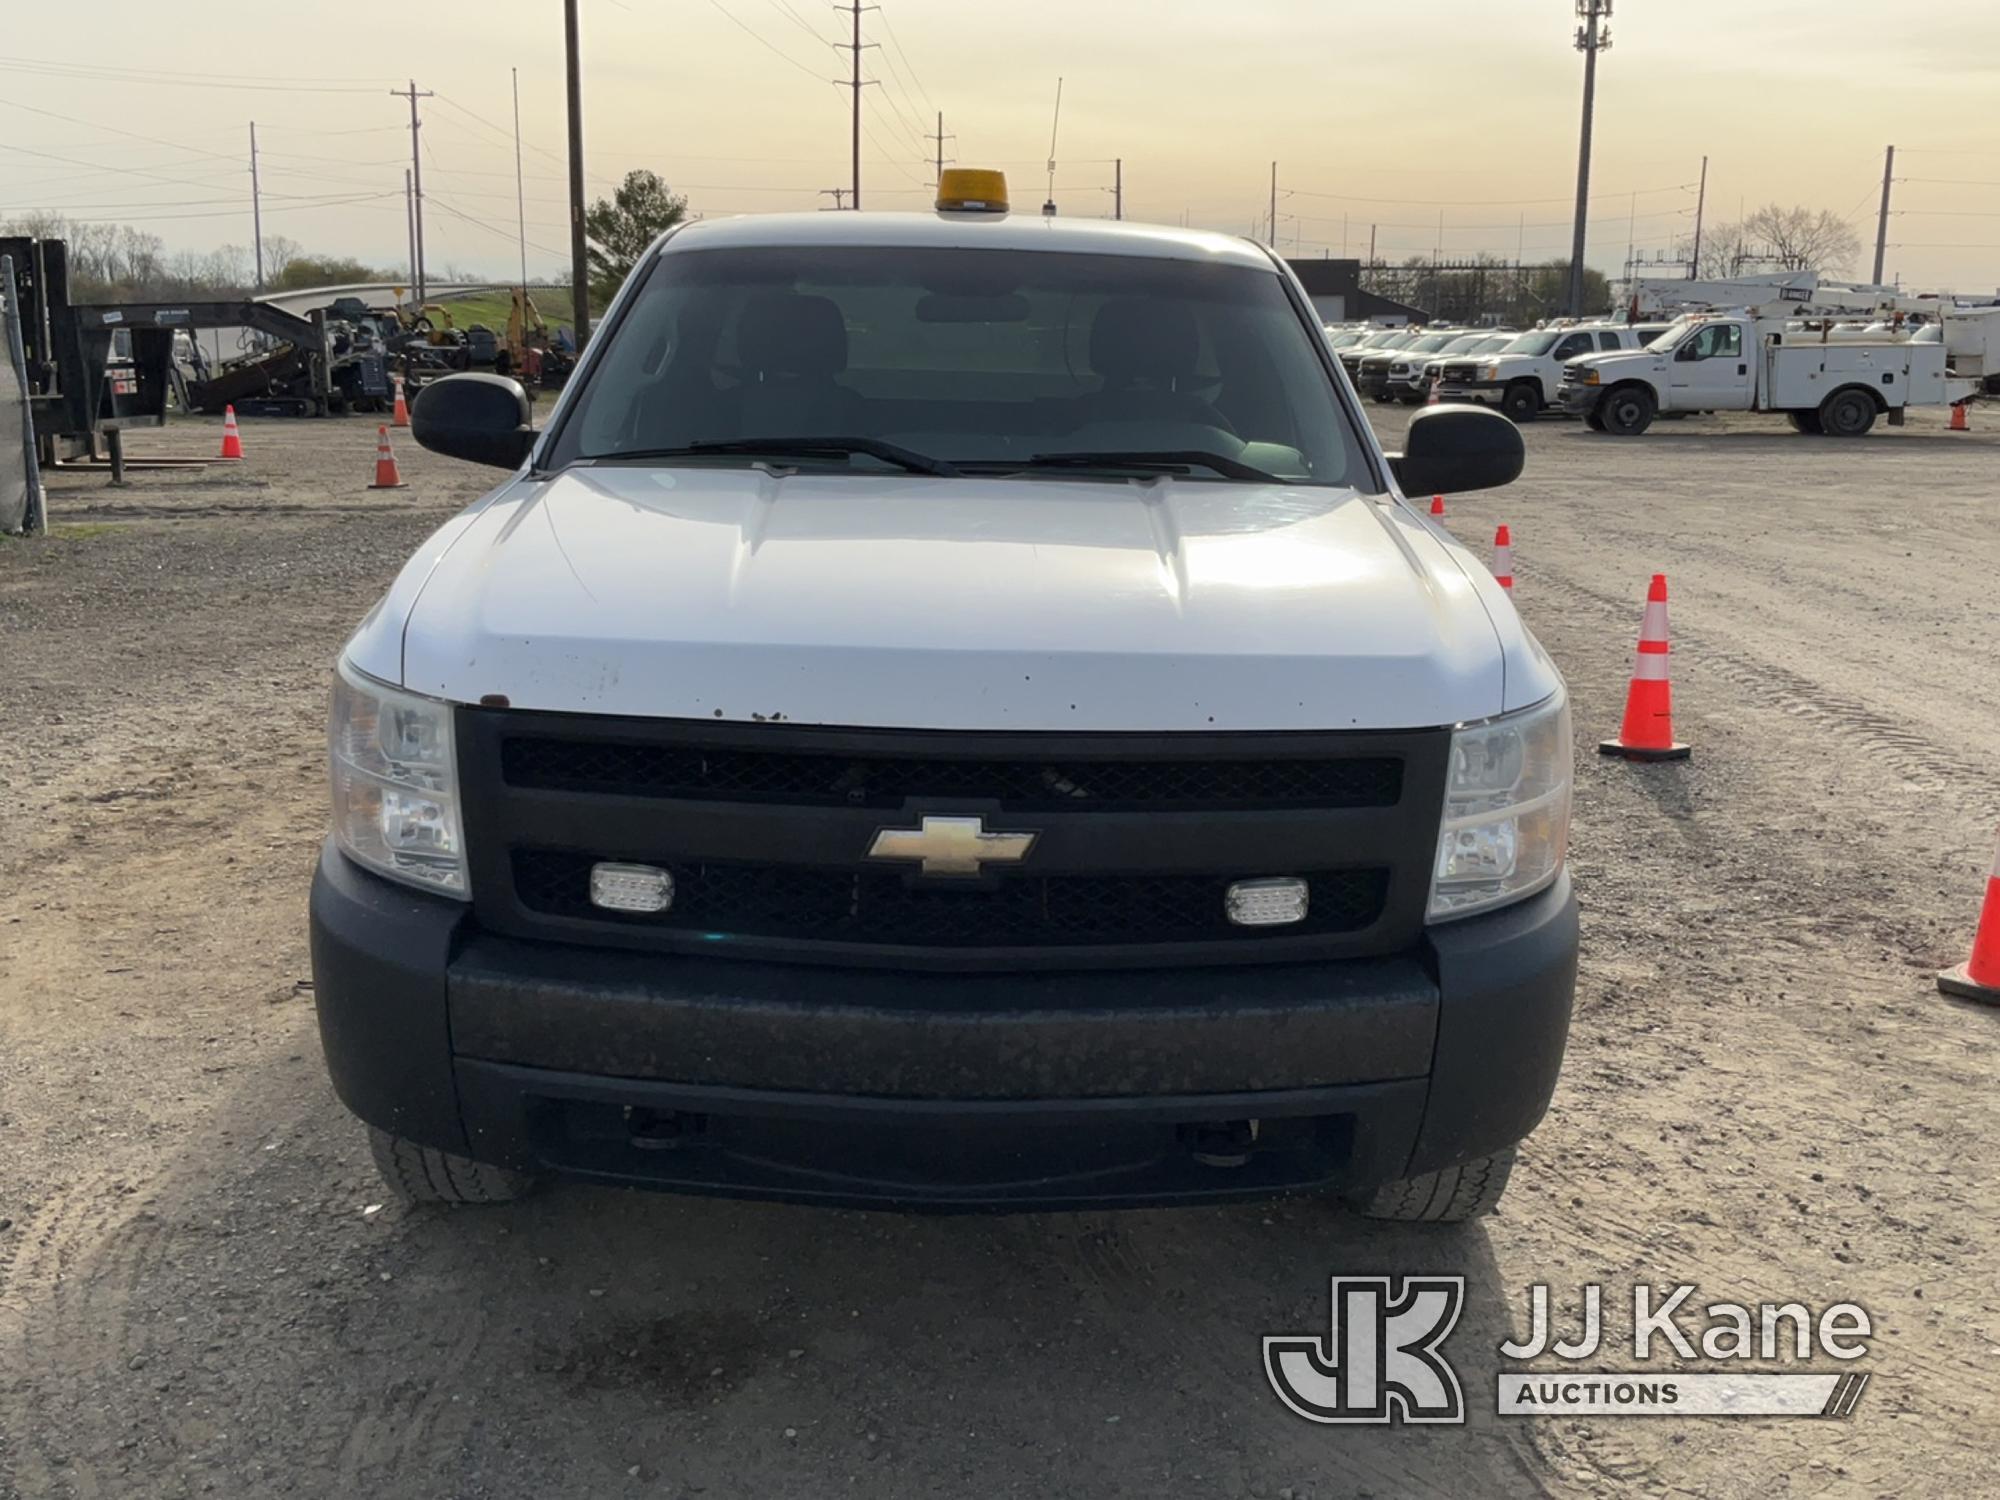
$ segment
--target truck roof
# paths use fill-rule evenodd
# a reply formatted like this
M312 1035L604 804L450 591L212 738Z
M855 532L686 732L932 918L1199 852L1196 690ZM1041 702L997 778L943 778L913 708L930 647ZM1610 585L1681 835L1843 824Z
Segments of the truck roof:
M835 211L736 216L695 221L671 236L663 248L665 253L699 249L786 246L839 246L998 248L1220 262L1267 270L1276 269L1270 254L1253 242L1223 233L1122 221L1050 217L1029 213L856 213Z

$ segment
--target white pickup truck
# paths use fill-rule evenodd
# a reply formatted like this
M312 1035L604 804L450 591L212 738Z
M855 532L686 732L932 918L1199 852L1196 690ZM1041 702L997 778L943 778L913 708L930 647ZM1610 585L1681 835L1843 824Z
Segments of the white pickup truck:
M1610 322L1525 331L1496 354L1446 359L1440 367L1439 400L1446 402L1468 402L1496 406L1515 423L1530 421L1555 403L1566 361L1589 353L1638 349L1658 330Z
M1007 213L997 175L951 170L934 214L791 214L707 220L673 229L639 259L543 428L513 380L469 373L428 384L412 412L417 442L502 471L497 487L426 540L340 653L331 706L332 825L309 903L317 1003L327 1067L394 1187L416 1200L494 1201L549 1173L711 1194L963 1209L1104 1206L1302 1193L1343 1197L1376 1217L1450 1221L1490 1210L1555 1085L1571 1006L1579 927L1565 864L1573 749L1563 679L1481 561L1404 498L1508 483L1522 466L1521 436L1494 414L1435 406L1412 418L1401 454L1382 453L1296 276L1264 246L1207 232Z
M1719 411L1783 412L1799 432L1848 437L1864 435L1882 415L1897 426L1909 406L1938 406L1963 401L1980 389L1980 380L1947 375L1947 350L1936 325L1909 338L1834 339L1826 332L1787 327L1785 319L1726 313L1689 315L1642 351L1597 354L1568 365L1559 398L1565 411L1584 416L1592 429L1621 437L1644 433L1656 416Z

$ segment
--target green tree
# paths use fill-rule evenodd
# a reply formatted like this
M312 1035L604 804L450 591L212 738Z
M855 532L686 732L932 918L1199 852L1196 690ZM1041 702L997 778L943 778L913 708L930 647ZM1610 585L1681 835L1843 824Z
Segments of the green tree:
M641 169L629 172L612 197L597 199L585 214L590 290L593 305L600 309L607 305L648 245L663 231L686 219L689 200L683 195L676 195L656 173Z

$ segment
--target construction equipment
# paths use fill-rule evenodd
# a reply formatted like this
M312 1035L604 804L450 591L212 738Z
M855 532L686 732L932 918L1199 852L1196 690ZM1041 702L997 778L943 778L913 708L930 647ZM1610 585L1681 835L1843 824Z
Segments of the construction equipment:
M523 286L512 290L511 304L504 342L494 363L496 373L517 375L528 388L561 389L574 367L574 358L559 348L531 296Z

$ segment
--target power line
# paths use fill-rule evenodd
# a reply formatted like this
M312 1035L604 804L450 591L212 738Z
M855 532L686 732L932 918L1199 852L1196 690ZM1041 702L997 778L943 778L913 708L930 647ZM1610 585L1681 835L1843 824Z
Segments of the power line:
M810 66L801 62L738 17L723 5L720 0L708 0L709 5L764 48L815 80L823 82L827 81Z

